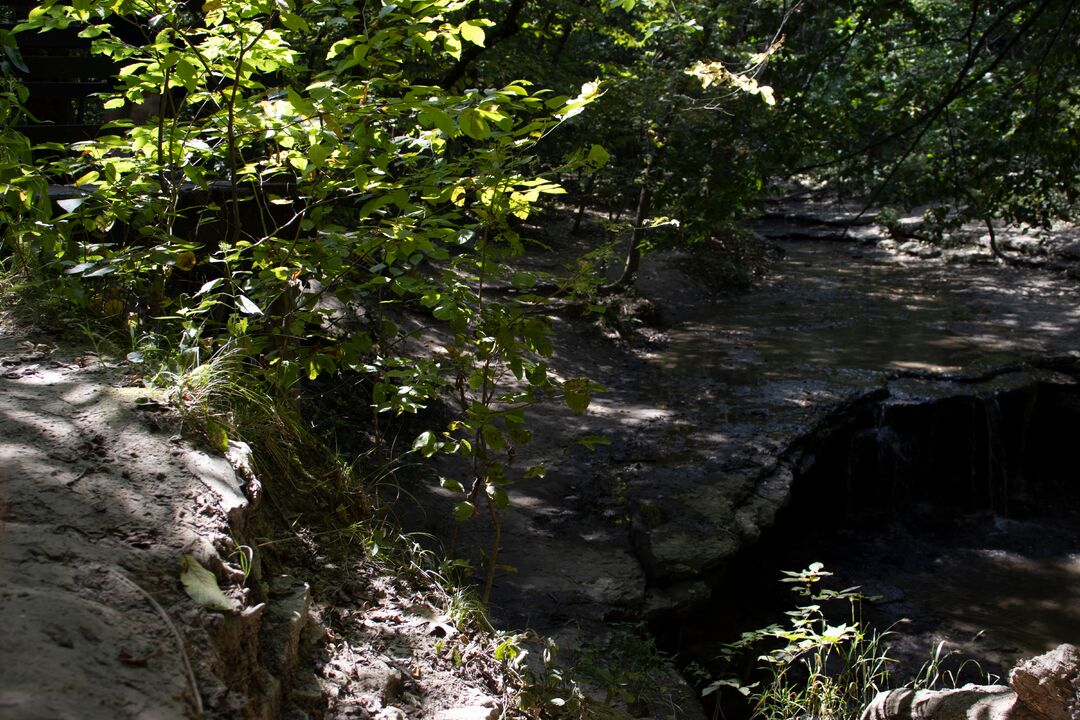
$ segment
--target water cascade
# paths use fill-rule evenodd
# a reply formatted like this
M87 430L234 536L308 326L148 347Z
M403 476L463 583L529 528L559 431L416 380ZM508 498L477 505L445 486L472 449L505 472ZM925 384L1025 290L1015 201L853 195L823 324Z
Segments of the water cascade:
M1080 431L1080 386L1072 374L1025 370L975 380L900 379L839 409L788 451L794 477L790 499L771 530L713 579L713 601L666 638L687 658L709 666L722 642L734 640L741 632L778 621L797 601L778 580L782 570L798 570L818 560L835 573L835 588L857 585L878 600L866 605L866 619L881 629L894 626L894 655L905 665L898 672L914 672L937 640L980 662L990 673L1007 668L1019 657L1028 657L1080 637L1080 498L1076 437Z

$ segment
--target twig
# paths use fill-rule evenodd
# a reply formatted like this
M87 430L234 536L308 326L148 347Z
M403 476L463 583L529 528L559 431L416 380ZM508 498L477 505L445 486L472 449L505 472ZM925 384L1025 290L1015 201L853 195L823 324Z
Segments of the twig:
M182 637L174 623L162 607L145 589L121 572L113 568L105 568L115 576L142 594L162 618L172 633L186 674L196 714L196 718L200 720L204 719L204 711L198 687Z

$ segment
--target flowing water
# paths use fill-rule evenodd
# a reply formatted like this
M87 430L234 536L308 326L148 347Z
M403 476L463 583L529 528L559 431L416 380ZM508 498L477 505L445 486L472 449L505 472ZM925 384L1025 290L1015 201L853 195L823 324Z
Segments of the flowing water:
M866 605L867 619L882 628L894 627L893 650L911 673L939 641L997 674L1005 672L1018 657L1035 655L1066 641L1080 641L1080 470L1073 448L1080 425L1080 408L1071 379L1012 378L1017 387L952 384L943 378L976 375L1075 344L1080 318L1075 284L1059 278L998 269L909 262L843 243L791 242L777 273L758 289L686 315L668 331L669 345L651 355L662 387L692 401L698 416L733 446L776 432L785 437L807 407L868 390L904 373L936 379L892 382L889 401L809 454L791 502L765 540L728 569L718 586L740 586L740 594L724 593L693 623L712 623L715 638L774 620L762 608L789 609L797 599L775 581L781 569L795 570L820 560L836 573L837 586L859 585L879 599ZM716 646L683 640L683 648L704 659Z

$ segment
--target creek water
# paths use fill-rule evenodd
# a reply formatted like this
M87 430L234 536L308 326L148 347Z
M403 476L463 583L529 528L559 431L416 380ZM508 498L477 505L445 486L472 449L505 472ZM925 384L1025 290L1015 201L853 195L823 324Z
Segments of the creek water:
M771 278L751 292L686 311L667 331L668 344L651 355L658 379L654 391L698 415L700 440L728 448L790 437L809 407L880 387L887 378L908 372L932 377L897 406L880 408L838 432L838 437L809 453L789 504L757 546L746 549L714 582L713 602L684 626L674 643L687 656L707 663L717 653L716 637L730 642L742 631L777 621L800 600L777 581L781 570L798 570L820 560L835 574L834 588L858 586L875 600L864 604L865 619L889 636L900 682L919 667L941 641L955 671L967 657L980 663L963 666L964 680L982 680L981 672L1003 675L1016 661L1080 639L1080 479L1074 449L1080 410L1071 378L1042 384L1036 379L1012 378L1017 387L965 386L947 381L948 376L977 375L1072 344L1080 325L1076 285L1061 278L1002 269L909 261L843 242L782 242L787 255ZM891 392L902 397L907 390L898 382Z

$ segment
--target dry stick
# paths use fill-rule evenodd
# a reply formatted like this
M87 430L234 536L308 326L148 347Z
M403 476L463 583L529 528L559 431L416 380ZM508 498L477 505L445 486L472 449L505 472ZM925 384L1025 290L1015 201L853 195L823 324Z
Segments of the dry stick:
M143 588L124 574L113 568L106 568L106 570L143 595L161 617L172 632L187 678L196 713L196 717L200 720L204 717L204 711L196 680L181 635L169 616L158 602Z

